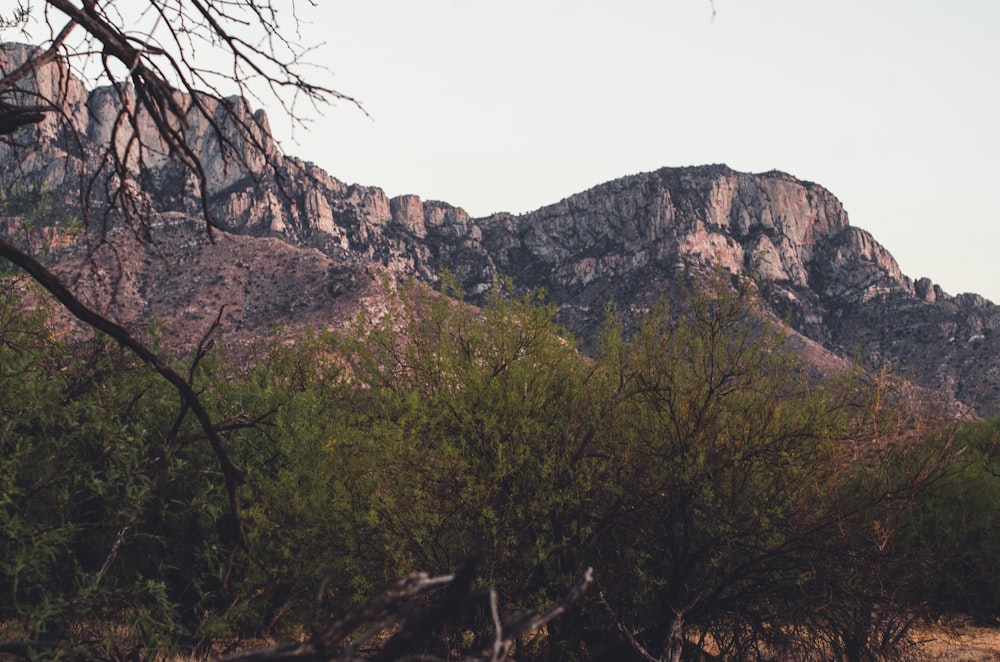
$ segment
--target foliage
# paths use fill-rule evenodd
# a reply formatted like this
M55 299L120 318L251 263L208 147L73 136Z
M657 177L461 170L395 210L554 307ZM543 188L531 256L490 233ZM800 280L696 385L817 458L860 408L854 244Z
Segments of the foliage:
M879 581L893 560L888 546L892 520L937 467L948 446L935 444L922 453L911 428L886 403L885 383L865 383L851 374L839 382L812 383L785 346L781 332L757 310L751 282L717 280L709 289L684 297L680 314L672 315L663 304L646 317L637 333L627 341L612 329L605 339L601 360L621 384L616 419L616 493L606 502L618 504L600 561L610 610L641 635L635 644L671 659L681 659L686 640L694 635L713 642L728 659L753 659L767 650L785 655L800 654L820 641L847 659L877 653L875 631L885 623L871 614L885 612L894 624L899 616L894 594ZM890 648L906 642L898 636Z
M448 276L441 294L410 283L391 289L386 314L360 317L348 331L267 346L244 371L220 351L196 355L186 379L123 329L85 306L33 257L65 234L104 229L86 213L61 228L37 228L48 192L21 187L0 201L21 223L0 235L0 254L50 291L69 311L131 350L170 384L147 372L134 356L97 339L71 346L52 335L44 309L28 310L18 281L0 273L0 635L4 643L43 640L28 654L62 652L101 657L145 656L206 647L214 636L304 635L315 609L311 596L321 584L323 609L350 614L374 591L416 567L446 574L475 556L485 582L500 587L502 604L513 610L551 602L588 566L595 566L601 592L571 616L549 624L547 635L517 643L519 657L611 655L620 638L648 658L697 657L708 642L732 659L815 656L851 660L891 658L905 653L910 613L922 603L997 615L997 467L995 423L961 431L958 458L951 463L951 429L900 407L889 380L857 374L818 383L807 378L785 347L781 332L757 310L750 282L719 280L675 303L657 305L631 337L612 318L597 359L584 358L540 295L515 296L500 282L482 311L465 306ZM27 63L0 76L0 143L51 116L58 125L67 85L52 99L24 96L18 84L36 68L63 58L99 58L105 76L133 84L134 104L120 83L118 127L153 126L156 136L124 131L100 151L107 178L89 177L82 200L104 181L106 202L141 232L149 201L133 178L133 160L167 150L190 178L210 232L209 181L188 128L207 123L218 136L233 135L257 154L224 153L240 166L274 158L245 104L214 104L223 86L253 96L248 81L262 82L284 104L301 96L315 102L350 98L311 84L298 73L301 49L283 36L273 2L219 3L152 0L146 23L122 29L116 3L45 1L52 36ZM494 615L482 608L423 647L440 656L480 650L497 636ZM195 44L226 52L230 66L217 75L194 62ZM242 473L221 444L222 433L245 470L249 489L236 495ZM0 16L0 29L21 28L27 9ZM82 49L67 46L73 30L85 39Z
M10 14L0 14L0 31L11 29L18 29L23 31L30 17L30 8L20 4L8 13Z
M472 555L480 559L484 577L513 609L543 601L587 565L594 564L603 595L549 626L549 637L534 642L533 655L589 654L615 645L621 628L639 634L634 644L659 654L692 652L685 640L701 637L737 660L770 653L886 657L905 649L910 618L900 580L909 570L898 538L903 515L949 457L949 432L894 405L891 379L859 373L820 383L811 381L785 346L782 331L758 312L751 283L718 280L706 291L689 293L677 314L661 303L629 338L612 319L596 361L580 355L539 295L509 296L500 283L482 311L461 304L447 275L443 293L432 293L412 282L391 290L385 314L360 317L346 334L309 339L274 350L253 374L254 390L279 397L276 427L292 433L269 448L261 473L250 512L263 535L255 539L282 568L268 595L275 605L296 594L299 609L268 608L304 618L310 588L329 571L328 604L345 608L411 567L446 572ZM469 623L470 633L489 624L483 614ZM474 640L445 639L451 647L474 646ZM304 556L317 562L304 572L296 562Z
M190 444L191 425L177 419L177 397L167 385L137 366L135 360L118 348L95 339L70 350L48 328L44 309L24 314L17 280L8 278L0 282L0 428L0 574L0 615L4 639L89 641L107 655L121 654L130 647L152 651L197 645L215 633L231 598L225 586L231 535L224 530L226 499L213 458L200 444Z
M94 340L71 348L50 334L45 309L26 309L14 280L7 278L0 313L0 552L0 588L13 599L0 606L3 640L53 639L111 656L203 648L219 636L235 642L244 636L308 637L320 586L323 612L345 614L413 568L447 575L474 557L482 584L495 586L506 611L557 603L586 567L594 566L598 585L571 613L549 623L547 634L512 643L519 657L590 657L625 645L665 659L692 659L709 643L729 659L817 656L848 660L888 659L905 653L913 608L925 601L995 613L997 597L975 587L994 580L992 506L996 503L995 424L968 428L959 435L961 452L949 466L951 428L900 406L890 379L858 373L818 382L804 374L776 325L758 313L751 283L720 280L681 299L673 310L661 302L629 336L611 315L597 358L583 356L539 294L516 296L501 282L481 310L463 304L447 274L443 293L413 283L386 286L388 306L382 315L362 315L343 333L268 340L240 369L221 348L200 355L190 379L249 480L241 502L253 561L239 553L217 460L171 387L145 372L125 352ZM476 607L420 645L419 651L442 656L474 653L488 646L496 630L490 610Z
M406 567L447 573L471 557L478 557L481 580L500 587L502 603L518 610L551 599L585 569L578 552L593 540L594 485L600 483L608 460L588 453L586 445L597 429L595 370L554 321L554 307L541 304L536 296L506 297L499 286L482 312L446 295L456 293L447 275L444 294L434 293L411 281L392 293L389 312L378 318L360 316L347 334L314 339L274 352L253 377L285 400L275 421L290 432L268 464L273 481L261 486L247 516L286 532L285 523L295 522L313 538L301 538L294 532L263 544L293 562L304 553L335 578L332 600L346 606L388 582ZM284 591L301 594L314 588L317 575L293 581L294 567L284 569Z
M956 458L928 493L907 512L900 543L901 548L914 562L906 582L910 588L912 601L926 602L934 614L955 612L974 615L990 623L1000 612L1000 569L995 562L1000 553L1000 419L967 423L959 428L955 438Z
M511 581L520 574L525 582L541 587L564 574L556 552L564 545L582 545L593 533L588 527L586 489L602 466L584 456L582 445L593 433L595 418L582 388L594 372L554 323L554 308L530 299L507 299L497 290L482 314L443 295L419 295L419 286L411 282L395 298L396 309L370 326L362 320L363 335L346 347L354 399L348 405L356 417L353 443L366 455L378 453L385 471L369 488L384 492L387 483L394 487L374 504L373 531L397 531L403 539L379 550L391 567L414 564L447 569L472 554L482 555L487 579ZM402 504L435 516L425 522L399 518ZM554 513L575 513L553 531Z

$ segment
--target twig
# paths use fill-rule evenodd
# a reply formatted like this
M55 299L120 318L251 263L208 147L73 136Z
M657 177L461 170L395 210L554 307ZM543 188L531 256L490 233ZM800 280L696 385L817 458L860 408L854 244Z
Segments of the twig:
M109 336L122 346L130 350L174 386L185 402L195 414L221 466L240 543L243 547L248 547L237 492L246 479L245 474L231 459L207 412L190 384L159 357L121 326L86 306L51 272L38 261L0 237L0 258L5 258L18 266L55 297L65 309L89 326Z

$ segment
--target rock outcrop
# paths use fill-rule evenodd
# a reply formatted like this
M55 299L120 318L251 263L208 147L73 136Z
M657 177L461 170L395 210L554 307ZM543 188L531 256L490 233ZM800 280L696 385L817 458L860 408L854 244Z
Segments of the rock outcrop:
M569 323L585 340L593 338L609 301L623 310L641 310L675 287L680 275L718 270L757 278L774 316L790 321L798 344L819 363L835 364L861 357L874 366L888 360L906 377L971 405L984 414L1000 413L1000 308L976 295L950 296L925 277L915 281L903 274L890 252L865 231L850 225L840 200L820 186L777 171L759 174L739 173L723 165L665 169L624 177L523 215L501 213L478 219L447 203L407 195L391 199L379 188L343 183L314 165L280 154L270 137L266 117L239 99L199 100L223 130L222 137L197 113L190 115L190 143L209 177L208 197L213 222L225 232L215 245L206 241L191 177L164 151L150 125L138 125L145 158L130 163L134 184L146 193L156 246L122 252L120 309L171 320L189 317L203 322L215 303L231 302L229 323L245 341L278 323L329 327L369 301L379 274L417 278L433 284L442 267L463 275L466 293L474 303L502 275L523 288L543 287ZM102 88L89 91L55 63L24 84L63 96L67 121L47 120L16 135L25 148L0 145L0 186L10 209L18 213L18 195L45 190L52 212L79 206L81 177L101 173L121 103L129 103L129 90ZM24 47L0 48L0 69L7 70L27 57ZM67 249L53 255L69 271L84 269L79 250ZM91 193L92 212L101 205L99 186ZM118 150L129 133L120 129Z

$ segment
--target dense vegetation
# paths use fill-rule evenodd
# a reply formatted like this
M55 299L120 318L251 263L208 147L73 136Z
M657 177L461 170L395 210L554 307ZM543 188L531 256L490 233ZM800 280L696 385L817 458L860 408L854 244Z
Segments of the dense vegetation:
M240 493L250 552L241 549L215 455L173 389L116 346L97 340L70 343L54 336L44 309L24 306L22 282L8 276L0 286L0 641L61 641L106 656L188 651L265 634L287 640L307 631L321 584L325 610L342 611L414 568L448 573L475 556L481 583L496 586L505 611L543 605L558 599L587 566L595 568L598 583L580 606L522 645L519 658L589 658L641 649L655 659L692 659L703 646L731 659L830 657L847 660L889 659L905 654L913 617L949 609L991 617L999 614L1000 480L996 422L956 425L909 407L890 379L857 372L832 380L811 380L786 347L781 331L759 314L750 282L720 280L683 298L674 311L661 302L627 332L612 309L596 357L584 356L540 296L513 296L499 286L481 311L460 303L453 286L432 294L416 283L390 287L390 309L380 317L359 317L347 331L262 344L248 362L234 363L221 346L200 359L190 377L250 480ZM491 627L485 614L469 613L462 627L437 633L427 651L444 657L475 648Z

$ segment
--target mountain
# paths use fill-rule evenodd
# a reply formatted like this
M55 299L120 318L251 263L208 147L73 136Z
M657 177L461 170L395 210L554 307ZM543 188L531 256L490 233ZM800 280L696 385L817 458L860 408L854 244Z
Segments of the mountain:
M721 271L755 277L769 309L793 328L792 339L817 370L838 370L857 358L874 367L886 361L917 384L969 405L985 416L1000 412L1000 308L976 294L948 295L926 278L914 280L902 273L892 255L866 231L851 225L839 199L819 185L779 172L744 174L722 165L663 169L616 179L527 214L472 218L459 207L410 195L389 199L382 189L343 183L314 165L281 154L272 143L265 113L252 113L243 99L198 99L216 112L220 133L192 112L189 130L207 176L210 217L222 231L209 240L192 179L167 155L150 125L137 126L145 159L129 161L135 186L142 189L146 206L141 231L119 221L107 198L107 147L128 89L88 89L57 62L37 72L28 91L63 93L63 122L52 117L15 135L22 146L0 145L0 187L7 202L5 225L12 236L30 201L56 220L79 214L82 189L94 234L57 240L49 261L108 312L133 324L163 319L169 341L181 349L190 349L225 304L221 319L226 340L237 347L251 342L279 324L294 329L336 326L362 308L378 308L381 279L411 277L434 284L442 267L461 274L469 301L477 302L498 276L510 277L519 288L542 287L584 343L592 341L609 301L626 311L642 311L663 294L673 294L683 276ZM0 50L0 70L8 71L27 57L27 47L8 46ZM125 156L131 128L116 132L118 154ZM230 109L245 120L240 131L229 118Z

